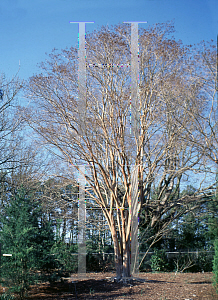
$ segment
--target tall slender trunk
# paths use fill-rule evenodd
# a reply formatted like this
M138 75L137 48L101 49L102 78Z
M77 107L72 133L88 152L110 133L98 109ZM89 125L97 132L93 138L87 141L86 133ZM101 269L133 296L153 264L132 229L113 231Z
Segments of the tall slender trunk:
M64 217L63 221L63 225L62 236L62 240L64 241L66 234L66 218Z
M113 219L113 222L111 228L112 237L114 245L115 264L116 272L116 276L118 279L122 278L122 273L123 269L122 267L123 263L121 251L121 247L120 247L117 234L115 224Z

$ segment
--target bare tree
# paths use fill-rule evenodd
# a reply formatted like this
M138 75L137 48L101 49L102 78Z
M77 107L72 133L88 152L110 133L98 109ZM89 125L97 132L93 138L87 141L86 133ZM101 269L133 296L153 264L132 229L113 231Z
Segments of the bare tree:
M137 170L139 183L139 200L137 209L145 208L146 214L146 222L152 226L159 226L159 237L168 224L177 218L183 213L202 203L211 192L212 186L203 186L204 178L199 182L197 191L194 195L178 198L178 192L183 178L188 177L195 173L200 174L206 174L203 156L186 140L187 132L184 128L184 124L194 136L195 133L193 123L185 112L183 102L194 107L197 101L199 111L203 109L202 103L198 101L197 95L189 83L192 78L192 71L198 72L198 64L192 56L191 48L183 46L181 42L176 42L172 36L173 26L168 23L155 26L139 32L140 54L140 75L138 105L138 131L134 136L130 131L131 126L130 117L130 68L120 66L122 64L127 66L130 60L130 28L126 25L119 25L110 29L106 27L87 35L87 90L83 92L86 99L86 111L81 113L78 98L78 73L77 50L73 47L69 50L64 50L59 54L54 51L46 62L41 65L42 73L31 78L26 85L26 94L33 104L32 108L24 111L26 118L30 125L41 137L42 142L54 149L54 153L73 165L75 170L79 169L78 164L86 164L91 170L89 174L83 174L94 192L89 195L102 210L109 226L114 244L117 278L130 277L130 238L132 229L131 218L131 199L133 192L131 182L132 165ZM151 199L151 188L157 185L156 199ZM123 196L119 196L119 186L123 187L124 191ZM173 122L175 116L180 119L181 124Z
M218 151L217 153L218 145L218 101L217 90L218 86L217 81L217 72L218 68L217 63L217 50L214 41L208 42L203 41L198 46L193 48L193 54L195 58L199 63L198 72L193 72L190 84L192 88L192 93L196 94L196 98L202 105L203 110L198 110L197 102L195 106L187 106L185 109L187 115L193 124L195 134L193 134L185 124L183 124L184 128L187 132L187 140L194 145L202 153L206 156L209 162L218 163ZM179 123L178 119L174 120Z
M21 119L17 112L16 105L16 99L17 95L21 88L21 82L15 77L10 81L6 79L4 75L1 75L0 80L0 171L4 173L5 170L9 170L8 163L13 161L14 157L14 152L16 147L19 143L19 140L15 138L15 136L20 127L21 123Z

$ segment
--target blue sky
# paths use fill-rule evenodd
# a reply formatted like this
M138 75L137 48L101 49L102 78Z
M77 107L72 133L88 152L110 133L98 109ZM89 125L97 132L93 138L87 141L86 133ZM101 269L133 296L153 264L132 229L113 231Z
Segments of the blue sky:
M146 28L149 25L174 20L176 30L175 35L176 39L181 39L184 44L191 44L200 42L202 40L216 40L218 32L218 0L107 0L4 0L0 0L0 34L1 38L0 57L0 73L5 73L8 78L12 77L18 70L20 60L20 65L19 78L26 79L37 71L37 63L46 59L45 52L50 53L53 48L61 49L77 45L78 29L78 25L68 23L71 21L94 21L96 24L87 24L86 31L91 31L101 25L111 25L121 23L124 21L146 21L149 23L138 25Z

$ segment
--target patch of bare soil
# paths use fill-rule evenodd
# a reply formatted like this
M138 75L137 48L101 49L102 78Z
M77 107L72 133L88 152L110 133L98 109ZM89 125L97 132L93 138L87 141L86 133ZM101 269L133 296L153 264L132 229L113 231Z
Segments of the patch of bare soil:
M139 273L138 278L144 279L146 281L138 281L134 280L131 282L121 283L111 280L115 274L113 273L88 273L85 278L78 278L76 273L72 277L51 285L48 283L36 286L32 286L31 290L27 299L77 299L90 300L95 299L106 300L124 300L132 299L137 300L141 299L146 300L204 300L218 300L218 296L215 291L212 285L212 273L184 273L175 275L175 273Z

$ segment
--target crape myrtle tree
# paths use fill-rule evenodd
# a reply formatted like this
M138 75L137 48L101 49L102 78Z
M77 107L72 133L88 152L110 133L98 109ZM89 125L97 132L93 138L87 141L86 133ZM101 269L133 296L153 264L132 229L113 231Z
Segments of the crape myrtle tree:
M199 175L207 173L203 156L186 140L187 130L183 129L184 125L195 135L193 124L181 103L197 108L196 113L201 113L204 108L201 98L201 89L195 89L196 79L192 77L192 72L198 72L198 62L192 56L192 47L182 45L182 41L176 41L172 35L174 29L170 22L139 30L139 63L138 124L137 131L131 131L130 114L131 76L130 67L119 67L120 64L127 65L131 62L130 43L130 26L125 24L109 28L105 27L86 35L86 55L87 88L84 94L86 101L86 112L81 112L81 104L78 99L78 56L77 49L73 47L58 53L54 50L49 56L48 60L41 64L41 73L30 78L26 84L26 95L32 102L32 106L23 111L26 119L38 134L41 143L51 147L53 152L72 164L72 171L78 169L80 164L86 164L90 171L84 175L93 192L89 195L102 210L107 221L113 239L117 277L130 277L130 268L131 204L131 173L134 165L138 170L139 196L138 210L144 210L144 229L158 227L158 230L153 238L155 242L160 238L169 224L184 213L205 202L213 187L203 185L204 178ZM193 173L198 174L199 181L194 195L177 196L183 179L190 180ZM157 191L155 197L151 197L152 189ZM124 192L121 197L119 191L120 185ZM179 119L181 124L175 121L175 116Z

